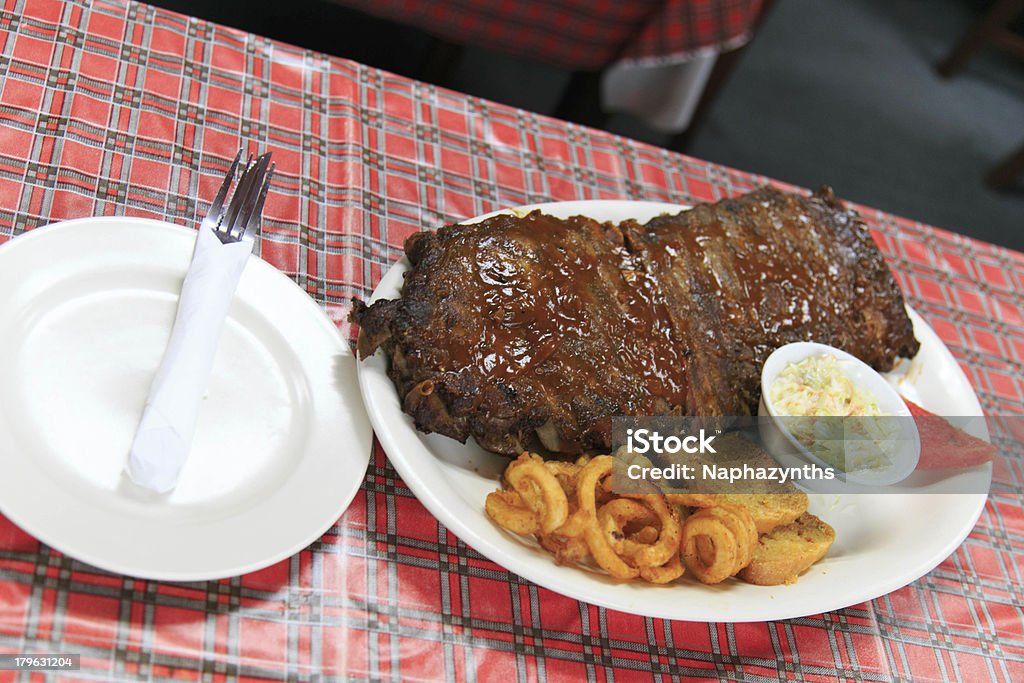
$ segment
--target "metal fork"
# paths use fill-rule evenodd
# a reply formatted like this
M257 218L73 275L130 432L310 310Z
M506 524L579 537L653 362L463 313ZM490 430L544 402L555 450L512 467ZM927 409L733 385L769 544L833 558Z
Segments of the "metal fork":
M238 284L257 240L252 228L258 225L273 170L269 152L255 159L249 155L230 202L224 207L242 156L241 150L236 156L198 232L191 260L182 282L176 315L162 360L154 378L132 447L127 467L129 475L136 483L164 494L175 486L191 445L202 397L210 375L220 335ZM212 244L210 230L222 244Z
M202 227L210 228L223 244L255 239L249 230L260 223L263 207L275 167L271 162L272 152L265 153L254 160L251 153L248 157L234 193L226 209L224 203L235 176L242 154L239 149L206 216L203 220Z

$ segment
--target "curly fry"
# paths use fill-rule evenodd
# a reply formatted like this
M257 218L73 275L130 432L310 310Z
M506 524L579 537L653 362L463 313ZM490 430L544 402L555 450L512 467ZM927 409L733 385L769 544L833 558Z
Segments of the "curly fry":
M534 534L539 528L539 520L537 514L527 508L520 495L516 491L498 490L488 494L485 504L485 510L488 516L501 527L518 534Z
M718 583L748 567L757 548L759 523L774 519L765 503L752 496L719 494L659 493L616 494L612 489L612 456L581 457L576 462L546 461L536 455L524 453L506 467L504 478L505 487L486 496L485 511L497 524L517 534L531 534L561 564L575 564L591 559L612 578L623 580L639 578L650 583L669 583L690 570L699 581L710 584Z
M739 571L737 564L739 545L732 531L718 518L706 510L699 510L688 518L683 526L682 545L682 553L686 566L701 582L709 584L719 583Z
M748 565L752 559L758 542L758 535L755 523L748 510L739 505L720 505L705 509L707 513L719 520L733 533L737 543L737 553L735 574Z
M658 524L657 515L649 508L638 501L625 498L616 498L598 507L597 516L602 526L608 530L609 542L619 556L626 558L628 564L636 566L633 556L645 546L658 540L659 528L650 525ZM655 534L647 544L636 541L626 530L631 527L651 528Z
M658 517L650 508L639 501L624 497L614 499L603 505L598 509L598 515L604 514L611 515L622 530L626 529L627 525L634 524L644 527L657 523Z
M685 572L679 556L679 546L681 526L675 516L674 510L665 505L660 496L636 496L640 500L629 498L619 498L607 503L598 510L599 518L605 516L614 520L619 530L623 531L631 525L642 525L639 531L627 536L617 544L621 555L625 555L639 569L640 577L651 583L668 583L680 577ZM659 561L660 553L667 553L666 559ZM662 533L667 528L668 533Z
M532 511L539 516L541 533L550 533L565 523L568 517L568 500L562 487L555 475L545 466L541 458L524 453L506 469L505 477L508 482L520 495Z
M623 579L636 578L640 571L626 563L616 552L609 540L616 532L615 521L609 516L605 517L606 524L600 523L597 516L597 493L603 479L611 473L613 461L611 456L596 456L584 466L579 476L577 494L580 512L586 521L583 536L596 563L613 577Z
M682 528L677 514L674 508L666 504L663 497L659 495L631 495L627 498L639 499L656 514L660 522L660 530L657 542L643 547L633 554L632 559L638 566L658 566L663 564L679 552L682 532Z
M583 561L589 554L589 548L581 537L564 537L556 533L545 535L539 535L539 541L541 546L553 554L558 564L574 564Z
M678 553L675 553L666 564L656 567L642 567L640 570L640 577L651 583L660 584L666 584L682 576L685 570Z
M627 535L627 539L633 543L642 544L649 544L653 543L657 540L659 533L659 529L652 526L646 526L631 534Z
M578 464L561 461L545 461L544 465L557 479L568 499L574 499L576 490L578 474L581 468Z

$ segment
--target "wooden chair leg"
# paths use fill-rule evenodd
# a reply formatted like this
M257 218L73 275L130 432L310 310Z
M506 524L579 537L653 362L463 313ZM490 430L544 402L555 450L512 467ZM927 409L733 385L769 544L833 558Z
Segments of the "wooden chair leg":
M985 181L990 188L999 191L1004 191L1009 189L1024 176L1024 145L992 169L986 176Z
M994 42L1005 42L1006 27L1014 18L1024 10L1024 0L997 0L990 9L960 40L943 62L938 65L937 70L943 77L950 77L962 70L978 50Z
M601 72L583 71L573 72L553 115L557 118L596 128L602 128L608 123L609 115L601 108L600 93Z
M718 55L707 82L698 102L687 128L673 136L665 146L669 149L681 152L686 152L707 116L708 112L718 93L728 80L739 61L745 46L734 50Z
M665 146L669 149L681 152L687 151L708 115L710 109L720 90L724 87L748 45L744 45L736 49L719 55L717 59L689 123L686 129L673 136ZM765 18L775 4L776 0L764 0L760 14L751 30L755 34Z
M464 46L438 38L433 38L428 49L418 75L418 79L444 87L451 87L464 55L465 50Z

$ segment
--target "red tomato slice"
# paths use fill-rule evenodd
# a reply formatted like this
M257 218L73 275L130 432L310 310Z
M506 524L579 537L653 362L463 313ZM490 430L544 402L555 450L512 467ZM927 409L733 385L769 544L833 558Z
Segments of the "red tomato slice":
M921 442L921 450L918 468L923 470L942 469L964 469L991 462L997 452L994 446L959 429L942 417L930 412L908 400L904 399L909 410L916 420Z

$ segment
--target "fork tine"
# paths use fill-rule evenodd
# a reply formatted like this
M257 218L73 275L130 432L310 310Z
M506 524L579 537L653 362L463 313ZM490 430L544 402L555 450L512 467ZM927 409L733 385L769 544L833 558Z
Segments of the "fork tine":
M238 206L232 217L233 222L229 227L230 235L237 240L241 239L247 228L255 207L259 200L263 187L271 154L267 153L258 158L255 164L246 171L246 175L240 184L236 195ZM233 207L236 201L232 200ZM244 181L245 187L241 187Z
M213 202L208 212L207 216L219 216L222 210L223 204L233 180L242 154L241 148L237 153Z
M260 223L262 212L271 181L275 170L276 164L271 163L268 169L261 185L257 199L249 217L242 230L242 237Z
M220 227L221 231L233 240L237 239L235 232L242 209L252 191L253 184L258 182L255 175L259 170L260 158L254 162L251 154L247 160L246 164Z
M238 180L231 198L224 213L218 229L224 234L228 234L238 210L238 202L247 183L247 177L252 166L253 160L251 152L242 165Z

